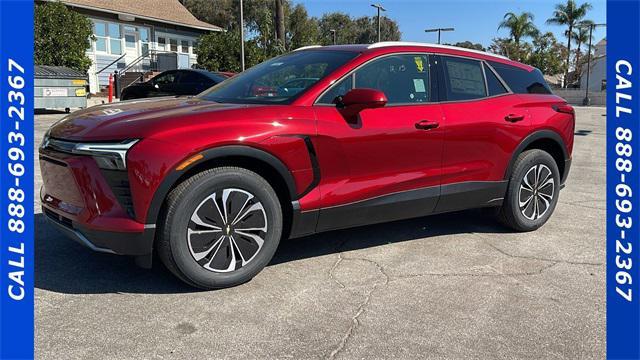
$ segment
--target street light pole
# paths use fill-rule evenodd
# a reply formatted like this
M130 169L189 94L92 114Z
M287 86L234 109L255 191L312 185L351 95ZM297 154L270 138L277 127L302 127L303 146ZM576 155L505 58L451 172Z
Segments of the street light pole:
M436 32L438 33L437 42L439 45L441 42L441 32L446 31L453 31L456 29L452 28L435 28L433 29L427 29L424 31L428 33L431 32Z
M586 24L578 25L578 27L589 27L589 34L588 53L587 70L586 68L587 74L585 90L585 97L583 100L583 105L586 106L590 105L589 90L590 76L591 68L590 70L592 41L593 31L596 27L601 26L606 26L606 24L599 24L590 23Z
M381 11L386 11L386 9L380 4L371 4L372 7L377 8L377 22L378 32L377 30L378 36L378 42L381 42Z
M241 45L241 68L243 72L245 69L245 63L244 34L244 30L243 9L243 0L240 0L240 25Z

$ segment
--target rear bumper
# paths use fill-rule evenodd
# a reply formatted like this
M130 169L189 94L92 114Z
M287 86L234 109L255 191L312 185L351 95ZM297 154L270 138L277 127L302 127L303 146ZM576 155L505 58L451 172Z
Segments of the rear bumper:
M43 212L49 223L59 231L71 239L92 250L98 252L122 255L141 256L151 254L155 232L155 228L147 228L141 233L132 232L98 231L89 229L63 216L59 215L43 206Z

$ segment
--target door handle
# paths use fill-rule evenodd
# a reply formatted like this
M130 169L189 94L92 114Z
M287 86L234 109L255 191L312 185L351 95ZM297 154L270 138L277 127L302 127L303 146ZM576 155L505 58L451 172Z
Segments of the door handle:
M525 116L523 115L510 114L506 116L505 115L505 120L513 123L518 122L524 120Z
M424 120L420 121L415 124L416 129L424 130L428 130L437 128L439 125L439 123L434 121Z

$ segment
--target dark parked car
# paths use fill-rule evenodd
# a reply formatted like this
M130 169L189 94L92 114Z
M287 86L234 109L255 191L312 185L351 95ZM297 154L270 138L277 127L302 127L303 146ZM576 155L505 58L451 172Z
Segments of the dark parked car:
M247 282L270 262L281 240L326 231L473 208L494 207L499 220L514 231L535 231L551 217L570 169L575 123L574 110L562 98L553 95L538 69L492 54L446 46L410 43L380 43L369 45L341 45L303 49L264 62L195 97L107 104L76 112L50 128L39 151L44 187L41 192L43 212L59 230L95 251L136 256L140 265L150 266L154 252L175 275L187 283L202 288L222 288Z
M122 100L127 100L143 98L166 96L196 95L209 88L227 79L229 75L225 73L214 73L204 70L189 69L191 70L171 70L163 72L148 81L140 83L133 84L123 89L120 98Z

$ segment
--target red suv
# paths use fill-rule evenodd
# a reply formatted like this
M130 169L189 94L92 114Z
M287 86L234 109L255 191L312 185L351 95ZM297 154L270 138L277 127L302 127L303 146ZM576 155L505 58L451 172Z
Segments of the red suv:
M154 248L164 264L183 281L201 288L222 288L248 281L269 263L281 239L298 237L325 231L480 207L498 207L499 220L516 231L531 231L543 225L551 216L570 167L574 128L574 109L552 93L539 70L497 55L453 47L412 43L380 43L369 45L309 47L266 61L194 97L136 100L94 107L74 113L53 126L46 135L39 152L44 184L41 195L45 215L62 231L95 251L136 256L139 265L150 266Z

